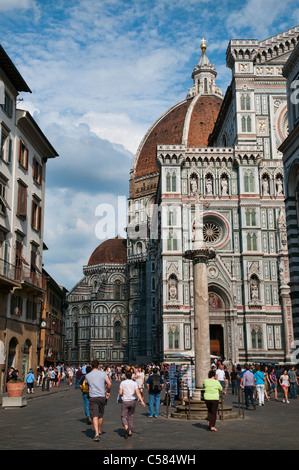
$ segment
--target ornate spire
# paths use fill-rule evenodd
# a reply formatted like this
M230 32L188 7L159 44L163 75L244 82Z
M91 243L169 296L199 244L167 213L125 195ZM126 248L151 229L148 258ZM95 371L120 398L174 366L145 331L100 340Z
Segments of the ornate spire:
M202 95L216 95L222 97L222 91L216 87L215 83L215 79L217 75L214 65L211 64L206 54L207 45L204 37L201 41L201 56L197 65L195 65L192 75L194 85L189 91L187 97L192 97L199 94Z

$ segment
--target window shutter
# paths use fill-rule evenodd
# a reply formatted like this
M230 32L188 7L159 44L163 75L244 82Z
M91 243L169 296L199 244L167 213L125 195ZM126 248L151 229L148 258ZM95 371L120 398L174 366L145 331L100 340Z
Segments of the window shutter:
M38 214L37 212L38 217L37 228L38 231L42 230L41 229L41 208L42 207L38 206L37 210Z
M7 157L7 162L10 163L11 163L12 149L12 140L10 137L8 141Z
M3 82L1 80L0 83L0 105L4 105L5 103L5 87Z
M26 217L27 213L27 188L19 187L18 198L18 215L24 217Z

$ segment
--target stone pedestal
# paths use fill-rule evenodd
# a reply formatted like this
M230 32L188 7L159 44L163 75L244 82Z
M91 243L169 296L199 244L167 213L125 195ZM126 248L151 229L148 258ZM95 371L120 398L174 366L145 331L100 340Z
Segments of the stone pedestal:
M22 396L20 397L3 397L2 400L2 407L5 408L9 408L22 407L27 406L27 398Z

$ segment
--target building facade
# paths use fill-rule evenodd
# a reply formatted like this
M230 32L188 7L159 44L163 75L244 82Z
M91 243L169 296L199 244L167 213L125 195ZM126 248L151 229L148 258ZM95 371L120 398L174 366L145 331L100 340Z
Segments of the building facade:
M29 367L36 368L38 364L38 352L40 347L39 336L43 297L46 285L42 272L44 229L44 210L46 163L48 159L57 157L57 153L32 117L29 112L17 108L16 103L20 92L32 92L2 47L0 46L0 124L1 136L0 159L0 301L0 314L1 388L3 390L7 370L12 366L19 370L20 375L25 374Z
M287 235L288 243L290 272L290 282L292 305L294 332L294 339L299 339L299 273L298 267L299 259L298 251L299 237L299 45L297 45L290 56L283 69L283 74L287 81L288 120L289 134L280 147L280 151L283 152L283 159L286 184L285 183L286 219Z
M46 280L46 290L43 297L43 304L42 315L40 325L40 342L39 365L48 367L64 362L65 340L65 321L67 306L66 300L67 290L62 286L58 285L54 279L43 269L43 275Z
M208 262L208 279L210 314L210 354L220 355L238 362L267 360L282 362L290 360L293 333L285 207L285 177L280 146L288 135L286 80L282 73L283 67L299 41L299 27L295 27L265 40L247 39L231 40L227 48L226 63L232 71L232 79L224 97L216 84L216 70L207 57L206 45L203 40L200 58L192 73L193 85L188 91L186 99L171 107L150 128L139 145L130 174L130 194L128 202L127 255L123 270L127 285L126 310L128 317L128 348L126 357L131 363L149 360L162 361L175 354L194 357L194 328L193 275L191 261L185 258L185 252L192 249L195 195L199 194L203 210L202 219L204 240L216 250L216 257ZM87 296L92 294L90 276L83 279ZM80 316L80 308L70 318L70 323Z
M95 359L103 363L122 363L128 361L129 339L129 328L133 328L128 315L128 300L129 294L127 280L127 241L119 236L114 239L107 240L98 246L91 255L87 265L83 267L84 276L78 284L67 295L68 309L66 320L65 359L66 363L82 365Z

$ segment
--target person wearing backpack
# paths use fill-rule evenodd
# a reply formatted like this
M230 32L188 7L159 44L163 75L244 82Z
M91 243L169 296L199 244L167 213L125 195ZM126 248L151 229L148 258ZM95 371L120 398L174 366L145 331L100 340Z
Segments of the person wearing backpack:
M160 394L164 386L164 382L162 378L158 373L158 368L154 367L153 370L153 374L149 376L146 386L149 393L149 413L148 417L153 417L158 418L159 414L160 398Z
M90 416L89 407L89 389L85 381L85 377L87 373L91 372L92 368L88 365L86 368L86 374L83 374L79 382L79 388L81 389L82 393L83 406L85 414L87 420L87 424L92 424L92 420Z

